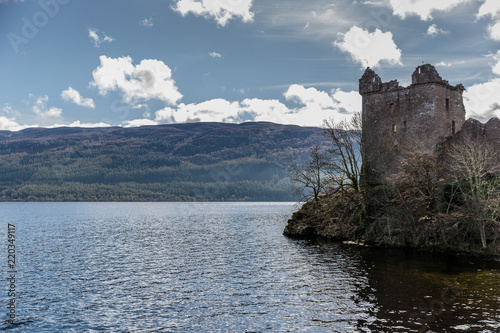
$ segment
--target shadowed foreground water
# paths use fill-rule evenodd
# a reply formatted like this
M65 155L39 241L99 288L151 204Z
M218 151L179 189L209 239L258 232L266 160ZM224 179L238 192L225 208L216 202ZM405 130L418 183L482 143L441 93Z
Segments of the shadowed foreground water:
M14 326L6 323L8 282L4 278L0 290L2 330L24 332L382 332L500 332L500 266L499 262L432 254L420 254L407 251L364 248L335 244L309 244L289 240L282 236L283 227L296 205L289 203L1 203L4 259L7 263L7 222L16 224L18 270L17 283L17 321Z

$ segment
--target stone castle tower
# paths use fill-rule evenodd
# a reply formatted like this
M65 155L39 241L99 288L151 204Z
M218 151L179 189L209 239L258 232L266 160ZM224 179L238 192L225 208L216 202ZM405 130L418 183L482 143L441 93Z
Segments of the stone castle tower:
M400 87L398 81L383 82L379 76L368 67L359 81L359 92L362 96L363 163L366 171L366 181L375 183L384 182L387 176L397 172L399 160L408 152L418 151L433 154L444 139L454 134L461 129L465 121L465 111L462 95L465 88L460 84L452 87L447 81L442 79L435 68L428 63L417 67L412 76L412 84L407 87Z

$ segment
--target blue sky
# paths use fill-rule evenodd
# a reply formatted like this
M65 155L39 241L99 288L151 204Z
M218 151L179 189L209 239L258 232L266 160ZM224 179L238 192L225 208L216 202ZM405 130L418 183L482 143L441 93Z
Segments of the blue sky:
M462 83L467 89L464 95L468 115L483 121L500 113L500 1L496 0L339 0L85 0L0 0L0 130L15 130L35 126L133 126L181 122L208 121L238 122L249 121L271 121L290 124L320 126L324 118L345 119L361 108L361 99L357 91L358 80L367 66L373 67L385 82L397 78L402 85L408 85L414 68L423 62L435 65L443 78L454 84Z

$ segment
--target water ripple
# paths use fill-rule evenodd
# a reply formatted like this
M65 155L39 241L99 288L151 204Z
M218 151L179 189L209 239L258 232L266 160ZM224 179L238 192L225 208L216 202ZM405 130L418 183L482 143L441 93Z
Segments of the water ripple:
M0 329L16 332L339 332L381 332L397 325L403 331L417 331L423 327L431 327L436 333L447 327L458 331L466 324L473 328L495 329L499 327L499 293L492 281L499 277L498 271L485 269L480 276L472 274L469 268L454 273L432 270L421 256L412 258L335 244L314 245L291 241L281 235L283 227L295 206L288 203L223 204L219 203L142 203L138 204L112 203L36 203L30 204L0 204L5 220L17 224L19 260L17 323L13 325L4 324ZM461 291L455 290L450 304L443 301L443 277L449 277L453 288L460 286ZM441 302L447 308L435 315L429 301ZM470 320L460 320L456 313L461 311ZM471 311L462 307L466 301Z

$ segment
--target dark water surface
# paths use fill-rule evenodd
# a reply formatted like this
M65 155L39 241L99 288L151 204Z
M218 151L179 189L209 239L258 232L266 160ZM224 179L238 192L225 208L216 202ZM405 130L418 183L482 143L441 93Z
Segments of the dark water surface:
M283 226L297 205L289 203L0 203L3 277L0 287L2 330L23 332L362 332L500 332L500 262L396 250L384 250L335 244L309 244L289 240L282 236ZM16 325L7 324L8 283L7 278L7 223L14 223L17 228Z

